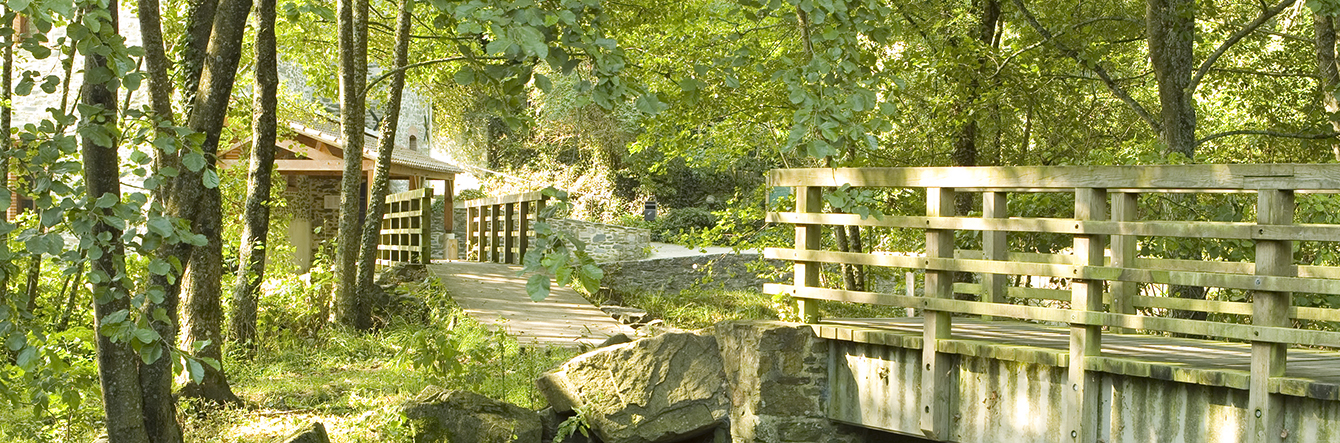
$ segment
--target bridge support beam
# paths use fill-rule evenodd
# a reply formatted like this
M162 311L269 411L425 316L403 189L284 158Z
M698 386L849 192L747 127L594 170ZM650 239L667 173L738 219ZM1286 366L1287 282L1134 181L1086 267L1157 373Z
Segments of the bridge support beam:
M948 440L951 426L951 412L954 408L953 395L957 388L952 356L939 351L938 341L951 338L952 321L949 312L924 310L922 361L925 365L921 375L921 391L920 396L921 410L920 429L928 438L939 440ZM927 217L951 217L955 215L955 191L951 188L927 188ZM954 230L926 229L926 258L952 258L954 251ZM925 298L953 298L953 271L927 270L925 274Z
M1250 441L1259 443L1287 441L1288 432L1285 428L1282 399L1269 393L1270 378L1284 376L1287 350L1286 345L1266 342L1252 342L1252 352L1248 415ZM1292 266L1292 241L1256 240L1255 270L1257 275L1281 276L1296 276L1296 268ZM1292 305L1290 292L1278 292L1256 291L1252 293L1253 305L1253 325L1290 327L1289 309ZM1258 224L1293 224L1295 204L1293 191L1288 190L1258 189Z
M1068 387L1065 391L1065 426L1060 441L1090 443L1099 441L1099 400L1100 380L1098 375L1087 370L1088 357L1100 355L1101 346L1101 327L1090 325L1071 325L1070 332ZM1075 191L1075 219L1080 220L1107 220L1107 193L1105 189L1080 188ZM1077 311L1103 311L1103 280L1072 279L1071 309ZM1075 235L1073 242L1075 264L1082 266L1103 266L1106 238L1102 235Z

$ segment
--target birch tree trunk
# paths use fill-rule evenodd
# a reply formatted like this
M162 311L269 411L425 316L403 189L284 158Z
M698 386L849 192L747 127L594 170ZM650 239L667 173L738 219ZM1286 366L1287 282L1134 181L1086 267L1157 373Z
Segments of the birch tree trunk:
M365 138L365 97L363 90L366 84L367 24L368 0L340 0L338 5L339 29L341 120L341 127L345 165L341 183L340 219L337 236L337 291L335 301L335 315L337 323L360 330L371 328L369 308L358 291L356 267L361 221L360 186L363 180L361 171Z
M389 94L387 114L382 122L373 182L368 195L369 202L366 220L363 226L357 280L358 291L363 294L370 294L374 284L374 272L380 226L379 222L383 216L386 197L389 186L389 169L396 138L405 79L404 67L408 64L407 55L410 37L410 29L414 4L408 0L400 0L396 34L394 62Z

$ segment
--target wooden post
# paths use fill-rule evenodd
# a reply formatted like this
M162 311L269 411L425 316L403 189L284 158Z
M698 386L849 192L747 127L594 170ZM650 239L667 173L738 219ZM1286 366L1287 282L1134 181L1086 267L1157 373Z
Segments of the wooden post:
M490 257L492 262L499 263L503 262L500 251L502 227L500 222L502 218L499 213L504 206L500 204L492 204L490 208L491 217L489 227L490 225Z
M1133 235L1116 235L1111 237L1111 267L1134 267L1137 253L1137 245L1138 237ZM1135 298L1138 294L1139 282L1112 281L1111 285L1112 301L1111 312L1130 315L1136 314L1134 303ZM1139 194L1135 193L1124 192L1111 195L1112 220L1126 222L1135 221ZM1133 334L1134 330L1125 328L1113 328L1113 332Z
M796 213L819 213L822 209L822 192L820 187L796 187ZM794 278L796 287L819 287L819 263L795 261L794 266ZM820 247L821 225L797 225L795 233L796 250L816 250ZM797 298L798 313L804 323L816 323L818 319L817 301Z
M1098 374L1089 372L1086 367L1087 357L1099 355L1101 350L1101 326L1079 324L1070 326L1069 367L1069 389L1063 389L1065 399L1063 436L1059 441L1091 443L1099 441L1098 397L1100 386ZM1072 290L1071 309L1077 311L1103 311L1104 280L1072 279L1071 284ZM1075 190L1075 219L1080 220L1107 220L1107 194L1104 189L1080 188ZM1075 235L1073 242L1075 264L1081 266L1102 266L1104 262L1105 237L1101 235Z
M920 429L928 438L935 440L948 440L951 421L952 395L957 389L950 355L938 351L938 340L951 338L952 323L948 312L925 309L921 312L923 316L923 338L922 361L924 369L921 379L920 401L921 405ZM926 216L931 217L951 217L955 215L955 191L951 188L927 188L927 205ZM954 253L954 230L926 229L926 258L952 258ZM925 273L924 296L928 298L953 298L953 272L927 269Z
M520 212L518 216L520 224L518 231L519 255L521 263L524 263L524 258L529 248L529 242L530 230L532 229L530 219L532 215L531 207L532 201L521 201L519 210Z
M985 260L1008 260L1008 253L1007 234L1003 231L984 231L983 236L983 249ZM1008 285L1008 276L1001 274L984 274L981 279L983 286L982 302L999 303L1005 301ZM983 218L1008 218L1007 201L1007 194L1003 192L992 191L983 193ZM991 316L984 316L983 320L991 320Z
M514 215L516 211L516 203L508 203L505 205L504 228L504 263L513 264L518 263L517 256L514 249L516 246L515 238L517 234Z
M421 220L421 225L419 237L421 263L426 264L432 264L432 232L431 228L432 214L431 206L432 204L432 195L431 188L425 187L420 187L421 195L417 199L420 203L419 216ZM444 259L446 257L444 247Z
M467 208L467 226L466 239L467 243L466 254L466 259L470 259L470 254L475 254L475 260L479 261L478 249L479 245L478 238L480 211L478 207L471 206Z
M1287 351L1287 345L1253 341L1249 393L1248 415L1249 425L1249 442L1284 442L1283 413L1282 400L1277 396L1269 395L1270 378L1283 376L1285 372ZM1284 276L1296 276L1296 269L1292 265L1292 242L1285 240L1256 240L1255 270L1257 275ZM1290 327L1291 292L1278 292L1256 291L1252 293L1253 305L1253 324L1257 326ZM1290 190L1258 189L1258 225L1285 225L1293 223L1295 208L1294 192Z

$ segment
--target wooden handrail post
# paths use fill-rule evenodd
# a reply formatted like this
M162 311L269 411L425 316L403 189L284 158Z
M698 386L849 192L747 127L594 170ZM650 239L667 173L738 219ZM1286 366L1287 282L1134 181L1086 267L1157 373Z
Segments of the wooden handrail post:
M1139 284L1135 282L1113 281L1111 284L1112 302L1111 312L1132 315L1136 313L1134 301L1138 293ZM1133 235L1116 235L1111 238L1111 254L1113 267L1134 267L1137 253L1137 243L1138 237ZM1137 220L1136 212L1139 194L1127 192L1111 194L1112 216L1113 221L1129 222ZM1113 332L1124 333L1131 333L1135 330L1123 328L1115 328Z
M502 218L500 212L504 206L499 204L490 205L490 243L490 257L492 262L499 263L503 262L500 249L502 228L501 223Z
M1282 400L1277 396L1272 396L1269 391L1270 378L1284 376L1286 364L1287 348L1284 344L1253 342L1249 391L1248 419L1249 423L1249 442L1274 442L1283 441L1284 421ZM1285 240L1256 240L1255 275L1280 276L1297 276L1292 259L1292 242ZM1289 310L1292 305L1290 292L1278 292L1256 291L1252 293L1253 311L1253 325L1287 327L1291 324ZM1261 189L1258 193L1257 213L1259 225L1285 225L1293 223L1295 208L1295 198L1293 190Z
M504 249L504 263L515 264L519 262L518 258L515 253L516 241L516 221L514 217L516 210L516 203L509 203L505 205L504 236L505 240Z
M819 213L822 209L822 187L796 187L796 213ZM795 246L797 250L816 250L820 248L821 225L796 225L795 236ZM795 284L798 287L818 287L820 265L817 263L797 261L793 263ZM798 312L803 322L808 323L816 323L818 319L817 301L800 298L796 298Z
M922 361L924 369L921 379L920 403L922 407L920 421L921 431L933 440L948 440L951 421L950 412L953 408L952 393L956 391L951 356L938 350L938 341L951 338L952 320L948 312L923 309L923 338ZM951 217L955 215L955 191L951 188L928 188L926 216L931 217ZM926 229L926 258L952 258L954 253L954 230ZM953 272L927 269L925 273L925 298L953 298Z
M998 303L1006 300L1008 284L1008 275L989 273L982 275L983 292L981 302ZM1007 233L1003 231L983 231L983 249L985 260L1008 260L1008 254ZM983 218L1008 218L1007 193L996 191L983 192ZM991 316L984 316L983 320L991 320Z
M476 250L478 246L477 236L478 228L478 218L480 214L479 208L475 207L467 207L467 223L465 259L469 261L474 253L474 260L478 260L478 256Z
M1061 441L1090 443L1099 441L1099 398L1100 381L1097 374L1087 370L1087 357L1100 355L1101 349L1101 327L1094 325L1072 324L1070 328L1069 367L1069 389L1064 389L1065 407L1065 425ZM1104 280L1076 279L1071 280L1071 309L1075 311L1098 312L1103 311ZM1107 193L1105 189L1079 188L1075 190L1075 220L1107 220ZM1081 266L1104 266L1105 235L1075 235L1073 241L1075 264Z
M519 257L519 261L524 262L525 255L529 248L529 241L530 231L532 228L530 218L532 215L531 207L532 201L521 201L519 209L519 219L520 225L518 229Z

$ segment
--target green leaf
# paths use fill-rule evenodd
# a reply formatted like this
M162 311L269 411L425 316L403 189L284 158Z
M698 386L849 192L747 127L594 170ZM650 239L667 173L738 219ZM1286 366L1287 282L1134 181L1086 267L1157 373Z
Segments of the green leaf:
M134 338L145 344L151 344L158 340L160 336L156 331L150 328L140 328L135 330L134 334Z
M115 205L119 200L118 196L112 193L105 193L95 201L95 208L100 209L104 209L109 208Z
M163 350L163 346L157 345L143 346L139 351L139 354L146 365L152 364L158 360L162 356Z
M27 370L31 370L37 362L37 349L34 347L26 347L18 355L15 362L19 367Z
M542 91L547 93L552 90L552 83L550 79L542 74L538 73L534 73L534 85Z
M220 180L218 174L213 170L206 170L203 175L203 183L205 187L211 189L219 187Z
M200 362L195 359L186 359L188 373L189 373L193 381L198 384L202 383L205 372Z
M548 275L538 273L533 275L528 279L527 286L527 292L532 300L536 302L540 302L547 298L550 292L550 279Z
M149 263L148 268L151 273L155 275L167 275L172 269L170 264L160 258L155 258Z
M206 166L206 160L204 156L197 152L192 151L184 154L181 159L182 164L191 172L197 172Z
M175 231L172 225L166 218L158 217L153 217L146 223L151 232L162 237L168 237Z
M466 65L456 72L453 78L460 85L467 86L473 84L475 81L475 71Z
M636 102L637 109L642 112L649 115L655 115L663 111L669 107L669 105L660 101L657 95L652 93L648 93L639 98Z

